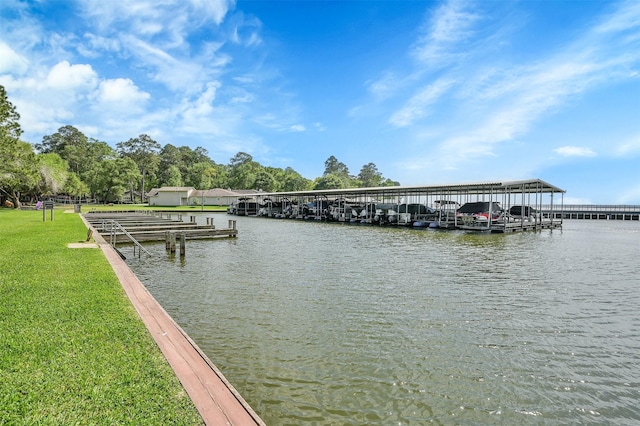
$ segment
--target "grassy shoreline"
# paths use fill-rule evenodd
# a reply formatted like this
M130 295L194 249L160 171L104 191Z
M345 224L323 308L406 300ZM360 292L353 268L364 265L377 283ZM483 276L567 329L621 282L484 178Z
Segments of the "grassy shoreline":
M0 208L0 342L0 424L168 424L185 425L202 424L202 420L195 407L130 303L113 271L101 251L96 249L69 249L66 244L86 239L86 228L78 215L56 212L54 221L43 222L41 211L19 211Z

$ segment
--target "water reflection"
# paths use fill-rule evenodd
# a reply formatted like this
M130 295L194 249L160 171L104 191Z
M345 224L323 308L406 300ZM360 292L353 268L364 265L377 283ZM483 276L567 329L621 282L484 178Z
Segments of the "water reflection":
M640 298L638 289L638 223L567 221L564 230L504 235L367 227L238 217L239 238L213 241L188 241L186 259L169 258L160 244L152 246L157 259L130 258L131 267L165 308L213 360L268 425L370 425L443 423L567 424L598 423L632 424L640 415L635 405L640 387L637 365L640 351L640 321L635 313ZM216 223L225 227L227 215L216 217Z

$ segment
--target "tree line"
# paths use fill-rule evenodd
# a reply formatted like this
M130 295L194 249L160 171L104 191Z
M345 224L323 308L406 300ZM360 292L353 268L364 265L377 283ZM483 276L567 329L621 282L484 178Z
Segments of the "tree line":
M239 152L226 164L219 164L210 158L206 149L201 147L193 149L187 146L162 145L146 134L117 143L115 149L105 142L87 136L71 125L62 126L56 133L44 136L41 143L31 144L20 139L23 132L19 123L20 115L8 98L4 87L0 84L0 198L11 201L15 207L20 207L21 200L35 200L47 196L63 194L77 200L87 198L102 202L122 202L126 192L130 193L133 201L144 202L144 194L154 187L170 186L175 187L185 186L200 189L224 188L262 190L268 192L295 191L318 189L339 189L359 187L395 186L399 183L383 177L374 163L365 164L357 175L350 174L348 167L332 155L326 161L323 175L313 180L307 179L290 167L284 169L260 165L249 153Z

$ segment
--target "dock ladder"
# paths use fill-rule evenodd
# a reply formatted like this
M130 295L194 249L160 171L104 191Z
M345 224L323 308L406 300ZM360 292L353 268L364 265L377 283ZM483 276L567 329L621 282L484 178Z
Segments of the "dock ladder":
M144 252L151 257L151 253L147 250L117 221L112 219L106 222L110 225L110 244L117 252L116 245L116 236L118 230L122 232L134 245L134 257L136 252L136 246L138 249L138 257L140 258L142 252ZM118 252L121 257L124 256Z

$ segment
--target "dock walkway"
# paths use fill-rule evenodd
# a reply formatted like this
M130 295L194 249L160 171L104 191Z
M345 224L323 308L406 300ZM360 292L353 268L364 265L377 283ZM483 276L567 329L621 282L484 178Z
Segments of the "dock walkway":
M169 363L207 425L223 425L236 426L254 425L265 426L265 424L242 397L198 346L170 316L148 291L114 249L98 232L93 232L93 238L102 250L121 283L126 294ZM96 231L84 215L80 215L88 228Z
M184 222L166 217L158 217L152 214L147 214L138 212L122 213L88 212L85 217L95 230L103 234L113 232L114 242L119 243L131 242L126 234L118 230L112 230L112 222L115 221L125 229L137 242L154 241L161 241L165 240L167 232L181 232L185 234L186 239L208 239L230 237L237 237L237 229L230 224L229 228L223 229L217 229L213 223L202 225L192 222Z

